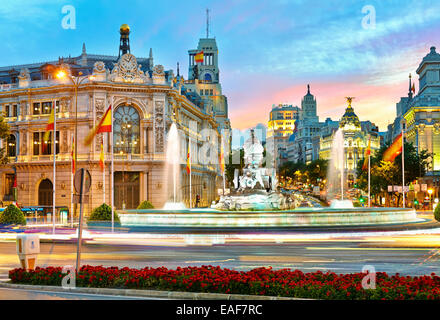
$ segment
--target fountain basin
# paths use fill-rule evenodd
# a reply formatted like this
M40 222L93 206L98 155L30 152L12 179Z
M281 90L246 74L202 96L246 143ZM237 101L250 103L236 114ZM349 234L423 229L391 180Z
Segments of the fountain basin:
M168 227L227 228L231 227L236 228L309 227L342 226L358 226L392 224L416 222L424 221L417 218L415 209L391 208L360 208L340 209L318 208L300 208L295 210L265 211L223 211L212 209L161 210L128 210L121 212L120 219L122 227Z

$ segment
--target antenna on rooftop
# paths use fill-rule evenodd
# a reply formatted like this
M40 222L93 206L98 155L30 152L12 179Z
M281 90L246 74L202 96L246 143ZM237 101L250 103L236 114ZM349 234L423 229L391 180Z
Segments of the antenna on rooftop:
M207 7L206 12L206 38L209 38L209 10Z

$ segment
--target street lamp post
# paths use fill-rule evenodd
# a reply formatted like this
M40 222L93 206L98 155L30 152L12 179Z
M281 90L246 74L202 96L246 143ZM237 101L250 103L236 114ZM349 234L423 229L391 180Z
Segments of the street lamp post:
M83 77L82 72L79 72L77 77L72 76L68 74L63 70L60 70L56 75L57 78L61 80L66 78L70 80L74 87L75 109L75 141L74 148L75 146L74 154L74 158L77 163L78 163L77 149L78 147L78 111L77 107L78 89L81 84L87 79L89 80L89 81L94 79L93 75L88 76L84 76ZM75 210L76 212L76 208L75 206Z

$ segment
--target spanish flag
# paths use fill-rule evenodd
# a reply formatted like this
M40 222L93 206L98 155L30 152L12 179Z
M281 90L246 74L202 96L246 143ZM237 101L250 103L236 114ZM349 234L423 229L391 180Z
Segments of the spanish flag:
M411 90L413 93L414 95L415 93L415 85L413 82Z
M104 152L103 143L101 140L101 147L100 160L99 164L102 172L104 171L104 165L105 167L104 160L105 162L104 157Z
M188 145L187 160L186 171L189 175L191 172L191 166L190 149L190 140L188 140Z
M51 113L49 117L48 123L46 127L46 131L43 138L44 138L43 141L48 141L50 136L50 131L53 131L54 129L54 111L55 107L52 107L52 109Z
M367 170L368 166L368 157L370 156L371 152L371 138L370 136L367 149L365 151L364 162L362 168L362 170Z
M403 147L402 140L402 133L397 136L397 137L387 150L384 152L383 157L383 161L393 162L396 157L400 154L402 153L402 145Z
M222 141L221 145L220 160L220 167L222 175L224 174L225 170L225 162L224 155L223 140Z
M43 136L43 141L42 150L44 154L46 151L47 145L49 141L51 131L55 130L54 129L54 108L52 108L49 118L48 123L46 126L46 130Z
M203 49L202 51L196 54L195 55L195 62L198 63L203 63L204 59L204 54Z
M76 163L75 154L74 149L75 151L75 140L73 135L72 140L72 147L71 154L72 170L72 174L76 173L75 172Z
M112 123L111 106L109 106L109 107L102 118L98 125L93 128L89 133L86 138L84 142L84 145L88 146L92 143L93 139L96 135L96 134L104 132L112 132Z

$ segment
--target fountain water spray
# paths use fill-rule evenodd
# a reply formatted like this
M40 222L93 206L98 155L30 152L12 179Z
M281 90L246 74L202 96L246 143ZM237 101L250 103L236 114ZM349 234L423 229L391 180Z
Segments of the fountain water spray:
M352 208L353 206L352 202L348 200L344 200L344 159L345 155L344 144L344 134L343 129L339 128L334 135L332 143L331 153L327 180L328 182L327 193L327 197L333 199L331 207L344 208ZM340 192L340 201L336 200L337 192Z
M176 124L173 122L170 128L167 139L166 158L166 179L167 185L165 189L167 193L167 201L165 204L164 209L184 209L186 208L183 203L180 202L181 197L180 194L181 189L180 186L180 164L181 160L180 147L180 139L178 130Z

